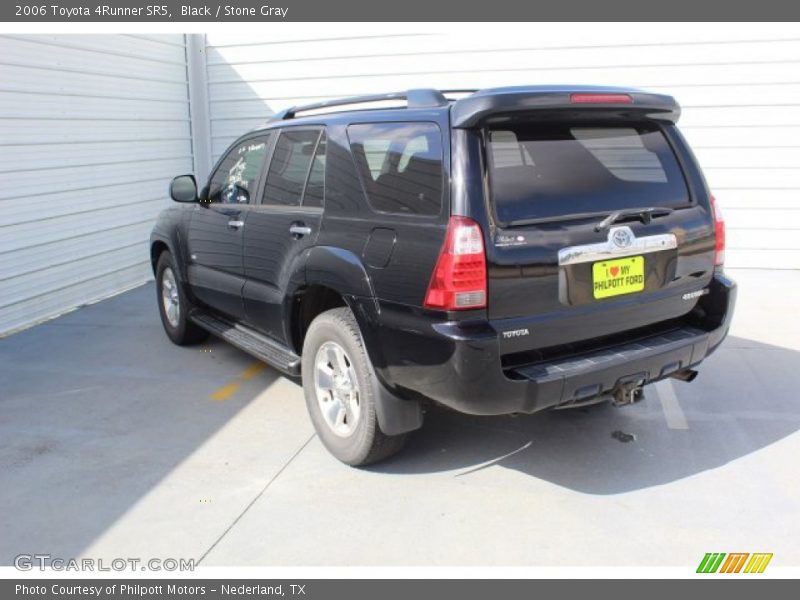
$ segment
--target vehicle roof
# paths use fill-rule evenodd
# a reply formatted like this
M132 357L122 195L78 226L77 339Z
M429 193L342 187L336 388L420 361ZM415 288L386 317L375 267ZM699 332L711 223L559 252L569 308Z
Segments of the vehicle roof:
M671 96L651 93L631 87L572 85L530 85L492 88L477 90L445 90L423 89L338 99L288 108L274 115L269 121L253 130L258 131L288 126L344 124L361 120L368 116L370 120L419 120L440 118L445 113L450 112L452 127L473 127L489 114L499 112L511 112L540 109L575 108L571 100L571 94L622 94L631 98L627 104L605 103L593 103L592 107L645 112L651 117L677 121L680 114L679 104ZM387 102L407 104L389 107L373 105ZM466 95L457 99L451 97L456 93ZM304 111L312 114L299 116Z

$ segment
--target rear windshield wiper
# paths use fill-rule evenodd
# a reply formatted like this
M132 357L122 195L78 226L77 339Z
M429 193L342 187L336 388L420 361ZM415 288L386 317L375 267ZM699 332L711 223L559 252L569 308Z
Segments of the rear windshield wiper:
M593 228L598 232L608 229L614 223L624 220L635 218L639 219L643 224L649 224L652 219L657 217L669 215L673 212L673 208L663 207L648 207L650 208L633 209L616 211L610 214Z

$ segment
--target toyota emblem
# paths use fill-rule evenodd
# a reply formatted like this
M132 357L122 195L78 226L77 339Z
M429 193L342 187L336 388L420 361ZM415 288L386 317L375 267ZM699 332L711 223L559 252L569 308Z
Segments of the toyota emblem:
M633 242L633 233L627 228L620 228L613 230L610 234L610 239L614 245L620 248L626 248L631 246Z

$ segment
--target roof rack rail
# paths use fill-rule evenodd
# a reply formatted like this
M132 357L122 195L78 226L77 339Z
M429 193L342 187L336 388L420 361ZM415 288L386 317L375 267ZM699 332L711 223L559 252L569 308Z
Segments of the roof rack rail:
M407 108L432 108L446 106L449 104L443 93L472 92L476 90L447 90L443 92L435 89L412 89L404 92L396 92L380 94L358 96L331 100L299 106L292 107L277 113L271 117L269 121L275 121L295 118L297 113L342 106L393 100L407 100Z
M467 94L471 94L480 90L473 88L460 88L458 89L449 89L439 90L441 94L445 95L446 94L458 94L462 93Z

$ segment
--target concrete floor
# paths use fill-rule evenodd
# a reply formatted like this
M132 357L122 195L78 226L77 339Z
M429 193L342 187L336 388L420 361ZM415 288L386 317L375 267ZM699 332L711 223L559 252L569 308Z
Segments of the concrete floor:
M797 465L800 454L800 327L795 306L800 295L800 272L733 272L742 287L733 333L693 383L659 383L644 402L620 410L607 406L513 418L473 418L434 409L401 456L364 471L345 467L330 457L313 434L298 385L218 340L193 348L174 347L162 333L151 284L0 340L0 564L10 564L18 553L46 553L62 557L200 557L203 565L637 565L695 566L706 551L774 552L773 565L800 565L800 478Z

